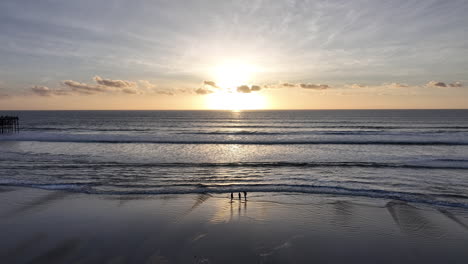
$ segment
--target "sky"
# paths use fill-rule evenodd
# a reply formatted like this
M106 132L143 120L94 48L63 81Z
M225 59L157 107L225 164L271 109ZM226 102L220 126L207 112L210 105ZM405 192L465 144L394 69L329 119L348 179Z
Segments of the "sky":
M435 1L431 0L358 1L277 1L269 0L227 1L86 0L74 1L52 0L1 0L0 5L0 109L236 109L367 109L468 108L468 0Z

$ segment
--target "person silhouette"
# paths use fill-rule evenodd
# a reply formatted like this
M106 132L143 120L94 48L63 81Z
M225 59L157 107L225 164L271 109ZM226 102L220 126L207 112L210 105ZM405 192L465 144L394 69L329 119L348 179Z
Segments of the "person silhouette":
M230 195L231 198L231 202L233 199L233 192L231 192L231 197Z
M241 193L239 191L238 195L240 201L241 199Z
M247 199L247 192L246 191L242 192L244 193L244 197L246 201Z

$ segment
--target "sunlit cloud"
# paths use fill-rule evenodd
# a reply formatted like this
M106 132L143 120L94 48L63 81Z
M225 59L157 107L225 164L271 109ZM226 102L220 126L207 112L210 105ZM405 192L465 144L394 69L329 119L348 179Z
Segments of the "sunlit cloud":
M87 94L91 94L110 91L109 87L103 86L90 84L82 83L71 80L67 80L62 82L63 85L69 88L73 91L79 93Z
M137 83L128 81L120 80L116 80L104 79L98 76L95 76L93 79L99 84L105 86L111 87L122 88L134 87L137 85L135 84Z
M310 84L302 83L298 85L300 86L300 87L304 89L323 90L331 88L330 87L329 85L323 84Z
M447 83L439 81L430 81L430 82L426 84L426 86L431 87L445 88L448 87L455 88L459 88L463 87L463 84L460 82Z
M447 84L443 82L437 81L429 81L431 82L427 83L427 86L434 87L447 87Z
M42 86L33 86L35 87L31 87L31 91L36 94L42 96L49 96L51 95L51 91L48 87Z
M463 87L463 84L460 82L453 82L455 83L450 83L449 86L452 87L459 88Z
M252 85L251 87L251 91L256 92L256 91L260 91L261 90L261 86L257 85Z
M250 93L251 91L250 87L246 85L243 85L236 88L237 92L242 93Z
M206 80L202 83L205 85L210 86L215 88L219 88L214 81L206 81Z
M43 86L34 86L29 89L35 94L41 96L46 96L63 95L67 95L68 93L67 91L59 89L50 89L49 87Z
M135 89L131 88L124 88L121 90L123 93L130 94L136 94L139 92Z
M299 88L306 89L319 90L323 90L331 88L331 86L326 84L320 84L300 83L295 83L285 82L287 83L283 83L271 84L263 85L264 88Z
M185 91L186 90L178 89L174 89L158 87L159 86L147 80L139 80L138 83L138 93L143 94L152 95L150 94L169 95L171 96L176 94L177 93L184 93Z
M362 84L361 84L353 84L349 85L349 87L354 89L365 88L369 86Z
M258 85L253 85L249 87L248 85L240 85L242 86L238 86L236 90L239 93L246 93L257 92L261 90L261 87Z
M160 88L156 85L146 80L141 80L137 82L118 80L104 79L96 75L93 79L97 84L84 83L71 80L66 80L59 83L65 88L51 88L44 86L37 85L30 88L30 90L33 94L41 96L48 96L83 95L106 94L117 93L132 95L142 94L151 95L173 95L179 92L184 94L186 90L178 89Z
M195 93L199 95L205 95L209 94L214 93L214 91L207 89L203 88L199 88L195 90Z
M384 84L384 86L391 88L405 88L409 87L409 85L404 83L391 83L387 84Z

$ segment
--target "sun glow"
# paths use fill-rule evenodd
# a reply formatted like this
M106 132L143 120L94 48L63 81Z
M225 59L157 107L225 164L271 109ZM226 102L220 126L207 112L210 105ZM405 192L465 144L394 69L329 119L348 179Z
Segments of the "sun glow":
M246 63L236 62L234 61L221 64L213 68L212 73L214 76L214 80L219 87L226 89L233 89L238 86L250 83L254 74L259 70L253 65Z
M237 61L231 61L222 63L212 68L211 72L212 76L212 80L216 83L217 89L214 89L212 94L206 95L206 105L208 109L227 110L245 110L264 109L267 105L266 99L259 91L254 91L247 93L238 92L237 87L244 85L252 86L255 74L259 72L259 68L249 63Z
M263 109L267 106L266 98L260 94L256 93L242 93L221 91L206 96L206 104L209 109L218 110L250 110Z

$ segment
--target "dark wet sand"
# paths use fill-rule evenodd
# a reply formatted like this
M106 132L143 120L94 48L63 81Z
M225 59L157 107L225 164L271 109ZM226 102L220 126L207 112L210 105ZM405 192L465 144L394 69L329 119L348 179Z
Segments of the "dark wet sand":
M0 263L468 263L468 210L464 209L436 207L386 200L299 194L250 193L248 202L236 200L231 203L227 194L128 196L102 196L23 188L1 187L0 192Z

